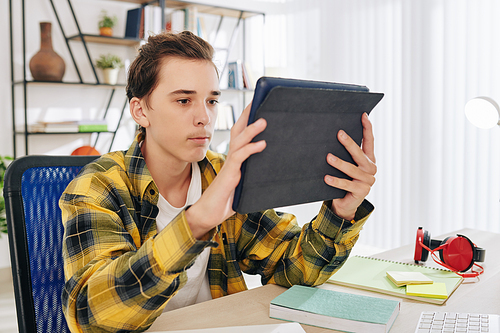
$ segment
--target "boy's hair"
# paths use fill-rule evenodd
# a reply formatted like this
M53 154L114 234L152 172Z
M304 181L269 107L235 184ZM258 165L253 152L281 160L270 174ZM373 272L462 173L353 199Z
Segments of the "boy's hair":
M129 101L134 97L143 98L149 108L149 98L152 92L158 86L159 74L162 63L165 58L170 56L196 60L205 60L213 62L214 49L208 42L188 31L184 31L179 33L163 33L149 37L147 43L140 47L138 55L129 67L128 74L126 92ZM140 131L145 135L145 129L139 126ZM214 63L216 71L217 69Z

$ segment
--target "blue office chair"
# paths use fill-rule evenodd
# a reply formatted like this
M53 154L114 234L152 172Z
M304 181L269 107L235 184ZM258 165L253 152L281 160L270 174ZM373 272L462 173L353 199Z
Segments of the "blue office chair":
M38 156L33 155L18 158L10 164L5 174L4 183L4 195L6 208L9 243L19 332L36 332L40 333L51 332L69 332L61 307L61 294L64 283L64 274L62 256L63 225L61 219L61 211L58 205L59 198L68 184L79 172L83 166L96 159L98 156Z

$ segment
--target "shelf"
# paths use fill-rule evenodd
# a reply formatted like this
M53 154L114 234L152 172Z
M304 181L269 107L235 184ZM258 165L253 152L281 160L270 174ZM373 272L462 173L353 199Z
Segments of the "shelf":
M78 34L76 35L67 37L68 40L79 41L83 40L88 43L96 43L116 45L125 46L135 46L140 44L140 40L131 38L122 38L110 36L104 36L88 34Z
M113 134L117 131L110 131L90 132L24 132L16 131L15 134L18 135L63 135L67 135L69 134L74 135L79 134L84 135L96 133L109 133Z
M108 88L114 89L112 88L124 87L127 85L123 84L119 84L113 85L101 83L100 84L94 83L69 82L63 81L30 81L26 80L28 81L18 81L14 82L14 85L20 85L25 83L28 85L63 85L82 86L93 87Z
M177 10L186 8L192 5L196 6L199 13L218 15L228 17L232 17L239 18L241 14L242 20L250 17L265 14L262 12L257 12L239 9L234 8L230 8L213 5L200 4L195 2L185 1L174 1L166 0L166 7L170 9ZM149 4L156 1L146 0L113 0L116 1L134 3L143 5L145 4Z
M238 18L241 16L242 20L253 16L264 15L264 13L232 8L222 7L211 5L200 4L195 2L175 1L167 1L167 8L177 10L186 8L192 5L196 6L199 13L223 16L228 17L233 17Z
M221 89L221 91L230 92L238 92L253 93L254 91L254 89L244 89L228 88L225 88Z

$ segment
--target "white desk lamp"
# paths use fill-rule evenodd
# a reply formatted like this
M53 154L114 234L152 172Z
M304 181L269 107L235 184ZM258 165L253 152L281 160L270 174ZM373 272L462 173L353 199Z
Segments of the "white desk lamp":
M467 102L465 106L465 114L468 120L474 125L479 128L486 129L492 128L496 125L500 125L500 109L497 103L492 99L488 97L476 97Z

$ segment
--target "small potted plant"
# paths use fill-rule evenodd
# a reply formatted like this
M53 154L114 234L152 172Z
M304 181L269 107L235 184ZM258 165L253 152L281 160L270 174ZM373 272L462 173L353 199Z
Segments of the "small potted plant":
M96 62L96 67L103 70L104 78L104 83L114 85L117 83L117 80L119 69L123 67L122 59L118 56L111 54L107 54L105 55L101 55L99 59Z
M99 28L100 35L103 36L112 36L113 34L113 27L116 25L117 21L117 17L115 16L109 16L105 10L101 11L101 16L98 24Z
M7 156L0 156L0 236L7 233L6 214L4 197L3 196L4 178L5 172L10 161L12 161L12 158Z

